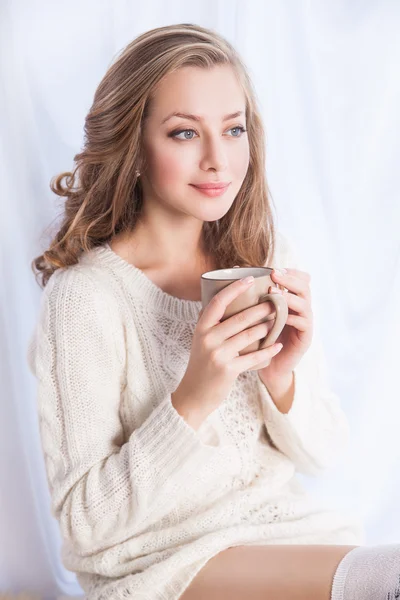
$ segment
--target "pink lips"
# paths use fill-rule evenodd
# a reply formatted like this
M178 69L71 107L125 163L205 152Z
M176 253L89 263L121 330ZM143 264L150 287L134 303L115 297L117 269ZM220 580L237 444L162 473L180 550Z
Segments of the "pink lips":
M221 182L217 183L210 183L195 185L193 184L189 184L200 192L208 196L213 197L222 195L229 188L230 182L224 183L226 182Z
M201 189L209 189L222 188L226 187L231 183L229 182L209 182L211 183L195 184L190 184Z

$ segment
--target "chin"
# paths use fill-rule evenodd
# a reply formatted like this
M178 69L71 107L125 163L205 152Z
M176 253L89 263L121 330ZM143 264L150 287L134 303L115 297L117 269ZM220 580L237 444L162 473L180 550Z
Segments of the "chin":
M203 215L193 215L201 221L206 222L215 222L221 219L226 213L226 212L222 213L221 213L216 216L215 215L211 216Z
M211 210L203 211L203 214L193 215L203 221L211 222L216 221L220 219L225 216L230 209L232 205L232 203L227 207L224 208L226 209L222 209L219 206L220 210L216 210L216 209L212 211Z

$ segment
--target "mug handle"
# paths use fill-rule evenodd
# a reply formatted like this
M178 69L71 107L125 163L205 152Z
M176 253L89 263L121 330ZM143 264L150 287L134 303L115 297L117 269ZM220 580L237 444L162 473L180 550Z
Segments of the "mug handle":
M259 297L259 302L270 301L274 304L276 314L275 323L265 338L260 341L259 350L267 347L273 345L283 329L286 323L288 315L288 306L284 297L277 294L266 294ZM266 320L272 320L267 318Z

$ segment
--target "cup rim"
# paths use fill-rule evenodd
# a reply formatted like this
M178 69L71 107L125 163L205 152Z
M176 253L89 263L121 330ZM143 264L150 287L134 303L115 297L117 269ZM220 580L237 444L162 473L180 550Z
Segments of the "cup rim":
M238 268L224 269L219 269L213 270L206 272L201 275L201 279L209 281L230 281L230 280L234 281L242 277L235 277L231 279L229 277L227 278L210 277L213 273L217 273L220 271L231 271L235 273L251 269L259 269L267 272L263 275L255 276L257 278L267 275L271 274L274 269L271 267L236 267Z

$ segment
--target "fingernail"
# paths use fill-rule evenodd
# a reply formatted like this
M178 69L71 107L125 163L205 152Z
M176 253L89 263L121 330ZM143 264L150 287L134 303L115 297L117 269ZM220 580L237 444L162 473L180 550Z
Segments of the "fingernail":
M271 293L282 294L283 292L279 288L273 287L272 286L270 294Z
M281 269L274 269L274 274L279 275L277 276L282 275L283 275L287 273L287 269L283 268Z

